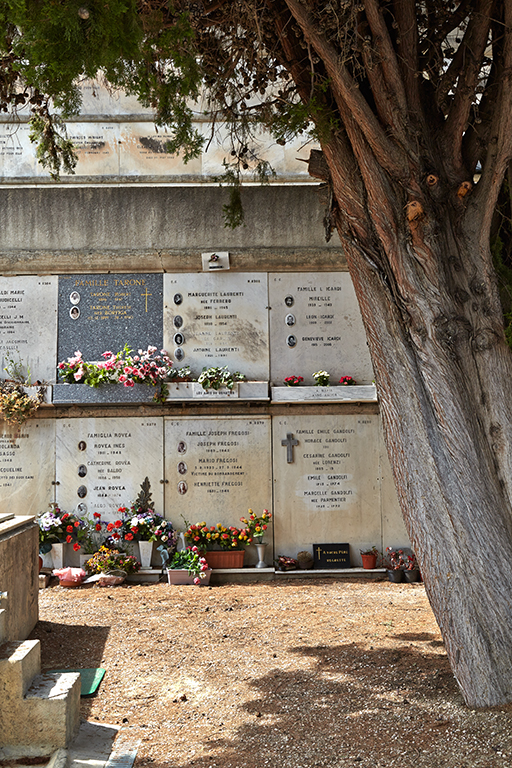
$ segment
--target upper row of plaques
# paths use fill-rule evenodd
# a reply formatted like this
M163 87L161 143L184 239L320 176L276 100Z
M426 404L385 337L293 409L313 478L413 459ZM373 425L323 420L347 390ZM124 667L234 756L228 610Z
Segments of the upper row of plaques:
M21 360L33 379L55 383L57 363L80 351L85 361L101 360L104 352L119 352L126 344L133 350L145 349L150 345L167 350L177 367L188 365L196 376L205 367L227 365L231 371L239 371L249 380L269 380L278 385L291 375L302 376L305 384L314 384L313 371L328 370L333 384L343 375L350 375L360 384L369 384L373 377L362 321L349 273L224 273L145 274L81 274L43 277L33 276L0 277L0 357L3 370L10 359Z

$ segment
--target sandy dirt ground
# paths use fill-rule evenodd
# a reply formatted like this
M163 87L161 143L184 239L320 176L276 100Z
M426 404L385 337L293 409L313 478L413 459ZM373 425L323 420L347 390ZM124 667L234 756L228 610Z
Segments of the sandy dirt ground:
M96 696L82 699L82 718L96 722L121 724L123 735L141 741L135 766L157 768L343 768L351 766L379 768L512 768L512 706L474 712L465 706L444 652L443 642L421 584L392 584L388 582L326 579L300 579L203 587L161 584L67 589L57 586L40 591L40 621L31 636L42 640L42 670L105 667L106 674Z

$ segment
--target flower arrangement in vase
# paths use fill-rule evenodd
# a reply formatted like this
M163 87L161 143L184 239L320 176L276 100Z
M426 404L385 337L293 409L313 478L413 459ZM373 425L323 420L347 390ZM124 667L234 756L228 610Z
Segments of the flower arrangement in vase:
M272 519L272 514L265 508L260 516L254 514L253 510L249 508L247 518L240 518L240 521L243 522L249 532L252 539L253 539L253 543L261 543L266 530L267 530L268 526Z
M357 383L355 379L354 379L350 376L342 376L339 381L339 384L343 386L355 386Z
M117 510L122 516L121 521L116 521L113 526L119 526L121 534L125 541L130 542L134 541L139 543L143 560L143 566L149 568L151 564L151 555L153 542L164 545L169 552L174 552L177 539L177 533L174 529L172 523L154 510L149 478L147 476L141 485L141 489L135 501L130 507L121 507ZM150 547L143 547L141 543L148 543ZM142 555L143 549L148 551Z
M314 373L312 375L315 380L315 386L330 386L330 374L326 371L322 370Z
M82 548L79 542L83 535L84 531L84 526L82 520L75 515L60 509L57 504L51 503L47 511L39 515L37 520L39 528L39 553L46 554L51 551L52 545L63 543L73 544L73 550L78 551Z
M212 366L208 368L204 367L197 380L204 390L212 389L217 390L224 388L232 390L237 382L246 380L246 376L237 371L231 373L227 366L221 367Z
M239 568L243 567L245 547L253 541L248 529L240 529L234 526L226 527L220 523L216 525L208 526L203 522L190 525L186 521L187 529L184 533L185 540L192 546L196 546L200 552L204 552L210 568Z
M105 545L101 545L100 549L86 562L85 567L88 573L96 574L119 570L123 571L127 574L135 573L140 570L140 564L135 557L127 554L116 549L111 549Z
M292 375L293 376L286 377L284 380L285 385L291 387L295 386L299 386L303 383L304 379L302 376L298 376Z

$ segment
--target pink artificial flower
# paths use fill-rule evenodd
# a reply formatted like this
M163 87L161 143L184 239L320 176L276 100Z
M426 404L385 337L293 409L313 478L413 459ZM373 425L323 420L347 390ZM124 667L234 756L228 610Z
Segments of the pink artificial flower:
M199 577L195 577L194 580L194 584L199 585L201 581Z
M121 383L125 382L127 377L123 375L121 375L120 377L119 375L119 380Z
M113 353L110 351L105 351L101 356L105 358L113 357Z
M59 363L59 366L58 366L60 370L64 369L66 367L64 362Z
M124 384L125 387L133 387L134 385L134 381L131 379L127 379Z
M73 375L75 380L78 381L82 378L82 372L79 368Z

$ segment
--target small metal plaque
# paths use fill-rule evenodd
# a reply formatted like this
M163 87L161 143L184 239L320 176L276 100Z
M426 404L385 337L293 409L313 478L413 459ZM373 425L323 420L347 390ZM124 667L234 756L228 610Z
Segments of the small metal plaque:
M350 547L348 543L332 543L328 544L313 544L314 567L318 569L327 569L332 568L337 569L350 568Z

